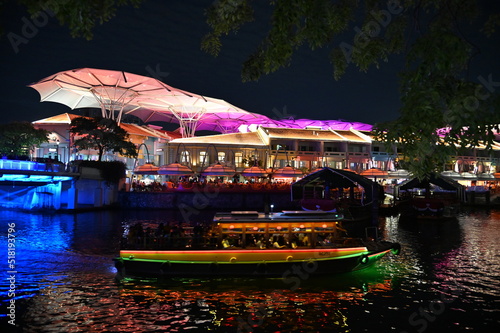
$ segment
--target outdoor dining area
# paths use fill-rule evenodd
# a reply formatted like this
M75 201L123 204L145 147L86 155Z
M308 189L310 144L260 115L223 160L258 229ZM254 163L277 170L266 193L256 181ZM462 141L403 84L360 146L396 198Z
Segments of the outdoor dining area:
M203 180L201 181L194 178L182 177L178 180L169 179L162 183L158 181L145 182L140 180L132 182L130 191L137 192L208 192L212 193L217 192L243 192L260 191L273 192L290 191L291 181L261 182L249 182L251 181L240 182L226 181L218 179Z

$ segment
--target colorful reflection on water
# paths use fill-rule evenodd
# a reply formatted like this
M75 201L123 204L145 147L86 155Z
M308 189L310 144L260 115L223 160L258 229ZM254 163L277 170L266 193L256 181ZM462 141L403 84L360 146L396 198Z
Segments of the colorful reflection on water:
M251 332L370 332L374 331L393 332L444 331L451 332L488 331L499 327L500 259L500 212L484 211L469 211L453 221L414 223L403 223L396 217L383 219L379 231L384 238L401 243L403 250L399 256L390 255L371 268L353 273L322 277L302 276L298 284L287 283L282 279L227 278L223 279L129 279L117 280L112 258L117 255L123 222L154 222L181 221L178 213L161 211L153 212L101 212L61 215L27 214L9 211L1 212L5 223L16 223L16 321L19 332L169 332L185 331ZM3 262L1 286L2 312L2 332L14 332L5 311L10 299L7 268ZM209 222L214 212L205 212L195 222ZM6 244L7 230L4 224L1 231L2 244Z

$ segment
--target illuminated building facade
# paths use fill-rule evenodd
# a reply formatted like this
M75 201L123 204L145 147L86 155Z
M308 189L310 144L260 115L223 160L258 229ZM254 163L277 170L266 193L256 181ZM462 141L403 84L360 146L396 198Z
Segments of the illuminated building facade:
M372 168L376 168L385 171L395 171L399 168L398 161L402 159L402 153L394 147L394 151L386 151L384 145L373 141L370 135L371 126L359 123L333 122L301 119L269 122L266 126L248 124L239 128L240 132L227 133L183 138L180 133L161 130L159 126L130 124L121 122L120 126L129 133L130 140L138 146L139 155L137 159L129 159L109 152L103 156L103 160L119 160L126 163L130 178L135 167L149 161L158 166L176 162L189 166L196 173L201 173L205 168L218 162L234 168L237 173L256 164L265 169L278 169L288 165L305 173L323 167L342 169L346 168L358 172ZM50 130L49 142L41 145L35 149L33 157L38 158L48 157L55 158L64 163L80 159L97 159L97 151L77 151L72 144L69 132L69 124L77 115L65 113L60 115L33 122L35 127ZM444 167L446 174L466 185L473 185L475 181L496 180L495 175L500 159L500 144L496 144L491 152L482 146L469 150L468 155L457 156Z

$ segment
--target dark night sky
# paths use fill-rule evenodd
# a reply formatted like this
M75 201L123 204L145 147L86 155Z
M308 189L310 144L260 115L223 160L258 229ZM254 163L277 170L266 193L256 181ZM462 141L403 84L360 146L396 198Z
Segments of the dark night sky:
M257 17L255 22L246 26L236 34L223 39L222 53L216 58L200 50L200 40L208 30L202 12L212 1L170 1L150 0L144 2L139 9L125 8L119 10L115 18L94 30L94 37L92 41L71 38L67 27L61 27L53 17L29 38L27 44L20 44L17 54L5 34L0 43L2 60L0 64L2 101L2 122L21 120L33 121L66 112L77 112L57 103L40 103L38 93L27 85L57 72L78 68L87 67L117 70L148 76L158 68L162 73L160 79L171 86L207 96L223 99L245 110L263 114L276 119L286 117L333 120L338 119L370 123L395 119L398 115L399 101L397 72L402 68L397 58L378 69L373 68L367 73L361 73L352 67L340 81L334 81L327 50L311 51L306 47L294 56L291 66L278 72L261 78L258 82L242 83L240 73L242 63L264 35L268 17ZM498 56L497 44L483 55L488 60L480 62L483 67L477 71L485 77L493 73L493 81L500 81ZM12 32L21 35L26 13L19 12L1 18L6 34ZM353 29L347 33L351 38L356 33ZM265 2L253 2L259 5Z

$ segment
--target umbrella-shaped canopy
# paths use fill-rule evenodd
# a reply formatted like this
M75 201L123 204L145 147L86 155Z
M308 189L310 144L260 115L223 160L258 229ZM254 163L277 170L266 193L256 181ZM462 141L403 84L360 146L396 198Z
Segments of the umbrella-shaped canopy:
M101 108L103 117L114 119L120 122L123 113L130 114L137 116L146 122L151 121L171 121L172 114L162 114L150 109L146 109L141 105L160 96L171 96L171 98L188 99L194 99L193 94L169 86L154 78L118 71L89 68L80 68L57 73L28 86L37 90L41 97L41 101L51 101L66 105L72 109L88 107Z
M245 177L264 177L268 175L268 172L264 169L256 165L245 169L241 172L241 175Z
M190 168L177 162L161 166L158 170L158 174L163 175L172 175L185 176L190 175L194 173Z
M217 163L213 165L208 167L204 170L203 170L202 174L209 176L233 176L236 172L236 170L230 167L223 165L219 163Z
M133 173L136 174L144 175L151 174L158 174L159 167L156 166L151 163L145 163L145 164L138 166L134 169Z
M371 168L366 170L365 170L360 173L363 176L371 178L379 178L388 177L388 172L377 168Z
M189 96L175 96L175 98L168 93L159 94L153 99L145 100L140 103L143 109L150 110L168 115L171 121L179 122L184 137L193 137L196 130L205 130L218 131L224 133L230 133L237 132L240 124L249 124L267 117L246 111L220 99L193 94ZM135 110L130 113L136 113Z

